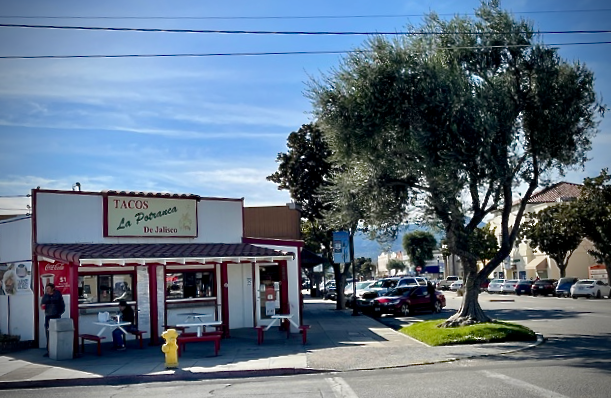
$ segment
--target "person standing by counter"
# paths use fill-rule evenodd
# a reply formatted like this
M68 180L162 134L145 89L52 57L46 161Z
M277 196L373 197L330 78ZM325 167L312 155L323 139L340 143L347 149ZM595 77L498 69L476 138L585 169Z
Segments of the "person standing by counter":
M45 312L45 323L46 347L45 357L49 357L49 321L52 319L59 319L65 311L65 305L62 294L56 289L54 283L48 283L45 288L45 293L42 298L41 303L41 307Z

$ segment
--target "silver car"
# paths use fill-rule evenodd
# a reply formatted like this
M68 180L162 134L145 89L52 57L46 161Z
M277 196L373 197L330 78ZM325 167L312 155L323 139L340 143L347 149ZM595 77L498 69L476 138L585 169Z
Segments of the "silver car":
M487 290L489 294L493 294L495 293L499 294L503 291L501 289L503 284L505 281L505 279L493 279L489 284L488 289L489 290Z
M511 279L509 280L505 280L505 281L501 286L501 293L504 294L515 294L516 287L520 280L516 279Z

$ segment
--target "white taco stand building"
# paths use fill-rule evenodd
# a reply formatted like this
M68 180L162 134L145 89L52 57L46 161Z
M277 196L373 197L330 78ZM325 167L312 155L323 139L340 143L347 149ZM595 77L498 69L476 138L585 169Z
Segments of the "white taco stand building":
M174 325L184 320L179 314L189 312L207 313L222 324L227 338L231 330L269 324L274 313L291 314L296 323L301 324L301 271L300 267L301 241L244 237L244 199L207 198L191 195L105 191L101 192L62 191L34 189L32 193L32 216L4 220L0 225L0 261L10 268L26 268L31 288L14 295L0 294L0 330L4 333L21 335L21 340L33 340L41 347L45 347L44 314L39 305L44 284L51 280L62 293L66 304L66 313L62 316L72 318L75 329L74 350L78 349L78 335L83 333L96 334L101 328L94 324L100 312L117 312L119 299L125 299L137 310L137 329L144 331L151 344L159 344L166 325ZM106 341L111 341L110 330L106 330Z

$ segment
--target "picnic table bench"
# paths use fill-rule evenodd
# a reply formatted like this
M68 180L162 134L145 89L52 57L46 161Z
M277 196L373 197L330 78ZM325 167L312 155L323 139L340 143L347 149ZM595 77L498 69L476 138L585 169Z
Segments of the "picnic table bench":
M220 349L220 342L224 332L214 331L216 332L206 332L199 335L196 333L182 333L177 337L178 353L179 358L182 352L186 350L186 343L211 341L214 342L215 356L217 356Z

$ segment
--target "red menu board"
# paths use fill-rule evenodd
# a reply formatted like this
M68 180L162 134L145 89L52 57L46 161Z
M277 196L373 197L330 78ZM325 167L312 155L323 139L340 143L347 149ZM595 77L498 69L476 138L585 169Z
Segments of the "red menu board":
M53 283L59 292L64 295L70 294L69 273L69 264L58 262L51 263L44 261L39 261L38 266L40 282L40 294L43 295L45 286L49 283Z

